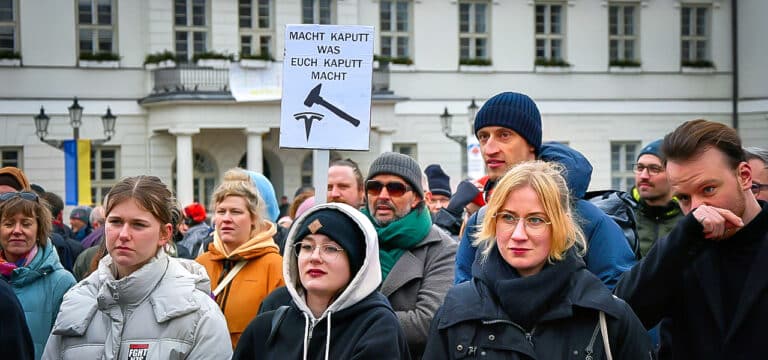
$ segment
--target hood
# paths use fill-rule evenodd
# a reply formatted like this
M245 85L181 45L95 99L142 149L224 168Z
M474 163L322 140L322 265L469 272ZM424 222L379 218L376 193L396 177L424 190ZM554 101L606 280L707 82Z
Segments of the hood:
M41 246L38 247L38 252L28 266L16 268L13 272L11 283L12 282L15 287L22 287L34 282L40 278L45 276L59 269L64 269L60 262L58 255L50 238L45 247Z
M271 252L279 253L279 249L272 237L277 233L276 224L268 221L262 221L262 231L255 234L248 240L230 253L227 252L219 236L217 231L213 230L213 249L210 251L212 260L216 261L226 259L250 259L257 258Z
M277 222L280 211L274 188L270 180L258 172L247 170L246 172L251 179L254 185L258 190L262 198L265 202L267 215L271 222Z
M588 159L582 154L569 146L556 142L547 142L542 145L540 154L538 159L549 162L556 162L562 165L565 169L563 174L565 178L571 194L576 199L582 199L586 193L590 183L593 169Z
M283 274L287 289L300 310L308 317L316 320L320 320L327 316L330 312L334 313L352 306L368 296L378 288L382 280L377 233L370 221L358 210L346 204L340 203L327 203L313 207L294 222L296 224L302 223L306 217L320 209L335 209L349 216L360 228L365 236L366 248L364 260L360 269L345 289L319 318L315 319L305 300L305 296L300 284L297 257L292 255L291 249L296 241L295 237L298 231L298 226L292 227L288 235L285 247L285 254L283 258Z

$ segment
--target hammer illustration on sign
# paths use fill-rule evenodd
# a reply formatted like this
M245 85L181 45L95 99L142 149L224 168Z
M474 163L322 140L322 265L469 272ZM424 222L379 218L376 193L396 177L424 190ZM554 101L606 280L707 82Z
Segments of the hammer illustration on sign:
M311 108L315 103L326 108L341 118L351 123L354 127L359 127L360 121L328 102L320 96L320 94L322 83L314 87L309 93L304 102L304 105ZM305 120L305 128L307 140L308 140L311 129L312 122L315 120L322 120L323 116L322 114L307 112L298 113L293 115L296 120Z

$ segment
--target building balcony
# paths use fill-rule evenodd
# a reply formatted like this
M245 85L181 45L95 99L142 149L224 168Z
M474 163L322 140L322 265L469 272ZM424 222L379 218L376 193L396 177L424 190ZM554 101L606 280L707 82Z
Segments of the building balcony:
M198 66L194 64L179 64L174 67L152 69L152 89L149 95L139 100L139 104L145 104L170 101L193 100L234 100L230 90L229 79L229 69ZM385 66L373 70L372 87L373 98L382 97L390 97L394 94L389 89L390 77L389 68Z

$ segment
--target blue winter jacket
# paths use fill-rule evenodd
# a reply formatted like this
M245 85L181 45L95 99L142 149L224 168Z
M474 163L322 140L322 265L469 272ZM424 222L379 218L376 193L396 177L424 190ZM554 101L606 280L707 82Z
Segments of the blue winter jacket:
M34 344L35 354L35 359L40 359L59 310L64 295L76 282L73 275L62 266L50 240L46 246L41 246L31 263L27 266L14 269L9 282L24 310L27 324Z
M582 199L588 188L591 177L592 167L588 160L579 152L565 145L554 142L543 143L539 156L539 160L560 163L565 169L565 176L573 199L577 199L573 205L573 210L581 226L588 243L587 253L584 259L588 270L597 276L609 289L613 289L621 275L635 264L636 259L620 227L609 217L593 204ZM479 230L478 211L469 218L460 242L456 256L455 285L472 279L471 268L475 258L476 250L469 235Z

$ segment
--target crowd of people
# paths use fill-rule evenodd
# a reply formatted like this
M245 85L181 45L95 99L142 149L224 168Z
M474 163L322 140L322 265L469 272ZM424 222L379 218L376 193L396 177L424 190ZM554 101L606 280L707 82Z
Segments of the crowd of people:
M521 93L503 92L487 100L475 116L474 129L487 170L485 178L460 181L454 189L440 163L422 167L410 156L389 152L377 156L365 173L350 159L332 161L329 168L327 199L315 199L314 188L298 188L291 203L285 195L278 200L270 180L260 173L236 168L226 171L209 204L178 204L168 186L153 175L126 177L113 186L100 206L73 208L65 225L61 198L32 183L19 168L0 168L0 338L4 355L14 359L460 359L477 357L507 359L756 359L763 353L757 335L768 319L768 237L768 150L743 147L737 131L721 123L704 120L687 121L662 138L643 146L634 162L635 186L618 197L629 221L616 221L615 209L587 199L592 166L580 152L563 144L542 142L542 119L535 101Z

